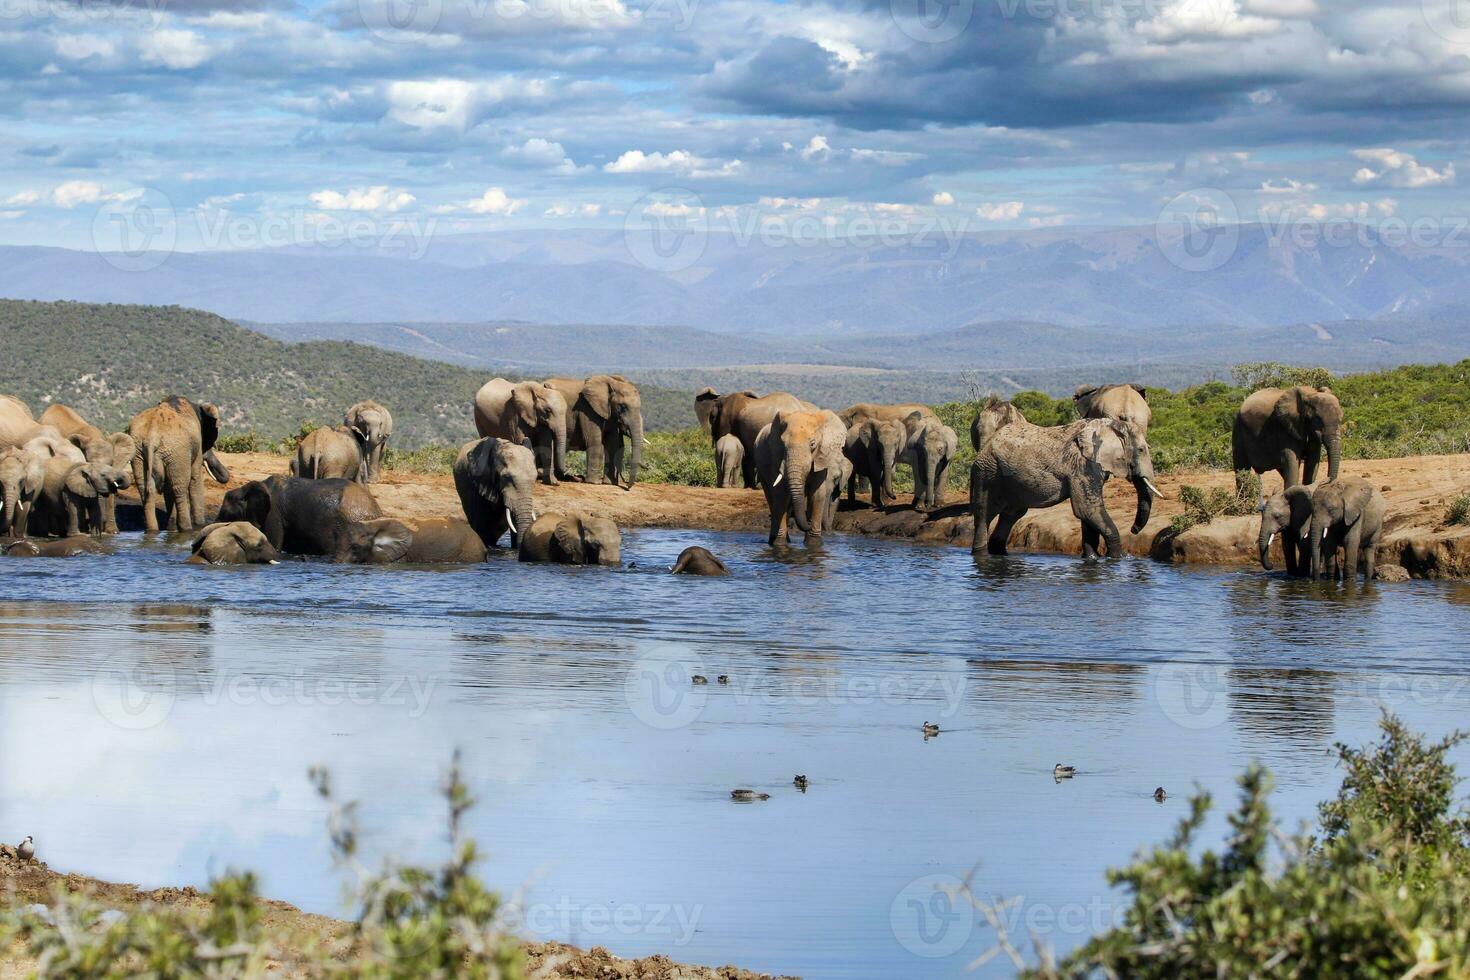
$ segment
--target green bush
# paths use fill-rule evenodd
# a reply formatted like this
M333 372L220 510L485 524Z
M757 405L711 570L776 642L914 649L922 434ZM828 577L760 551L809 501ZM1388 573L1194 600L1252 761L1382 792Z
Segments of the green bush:
M717 469L709 436L699 426L671 432L649 433L649 445L644 448L639 476L639 482L714 487L717 483Z
M1444 523L1449 526L1470 524L1470 494L1460 494L1452 499L1447 506L1444 518Z
M433 475L447 475L452 473L453 465L459 451L457 447L440 444L431 444L414 450L399 450L390 446L385 450L383 466L385 470Z
M1177 535L1194 527L1206 524L1221 516L1246 516L1256 513L1258 509L1260 484L1259 477L1248 471L1240 471L1237 475L1236 491L1232 492L1224 487L1216 487L1207 491L1195 485L1183 485L1179 492L1183 512L1171 518L1170 526Z

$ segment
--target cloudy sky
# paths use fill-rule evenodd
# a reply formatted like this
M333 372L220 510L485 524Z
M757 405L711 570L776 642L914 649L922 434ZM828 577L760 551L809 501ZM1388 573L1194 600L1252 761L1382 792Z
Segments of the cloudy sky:
M868 0L840 3L763 0L157 0L0 0L0 242L88 247L113 211L150 201L187 223L180 246L249 246L240 229L434 221L443 229L618 227L641 201L675 199L681 206L807 216L839 231L858 219L944 220L968 230L1151 224L1169 202L1206 196L1247 220L1274 216L1436 219L1467 213L1458 194L1470 90L1470 4L1456 0Z

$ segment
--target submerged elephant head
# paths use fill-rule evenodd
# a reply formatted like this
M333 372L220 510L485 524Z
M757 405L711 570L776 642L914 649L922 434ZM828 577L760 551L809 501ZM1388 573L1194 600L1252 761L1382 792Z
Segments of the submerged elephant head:
M1296 485L1274 495L1266 501L1261 516L1261 525L1258 542L1259 559L1264 570L1271 571L1273 567L1270 557L1270 548L1277 535L1290 535L1283 540L1283 551L1288 557L1288 566L1296 564L1292 558L1299 546L1304 546L1310 531L1309 526L1312 508L1312 488ZM1289 567L1289 571L1296 572L1296 567Z
M210 524L201 530L193 540L190 562L198 564L232 565L239 564L278 564L281 554L274 548L261 530L252 524L239 521L234 522Z
M3 509L0 513L0 536L9 536L21 533L16 529L24 529L32 506L39 495L44 481L45 469L41 459L16 447L0 453L0 492L3 496Z
M614 375L601 375L587 378L582 391L582 399L595 415L613 425L617 431L629 440L628 487L635 485L640 467L644 440L644 424L641 412L641 398L637 387L625 378Z
M1155 474L1147 441L1136 427L1125 423L1104 419L1079 424L1077 443L1084 458L1103 473L1103 478L1114 477L1131 481L1137 493L1138 503L1131 533L1138 534L1149 520L1153 498L1166 496L1154 485Z
M839 418L829 411L798 411L794 412L778 412L769 425L768 448L779 447L780 470L775 480L785 480L791 504L791 516L803 534L821 534L821 527L810 522L808 477L836 479L841 470L846 431Z
M1328 461L1328 481L1338 479L1341 456L1341 433L1343 413L1339 400L1328 387L1299 386L1284 391L1278 399L1272 414L1289 434L1297 440L1320 442L1326 450Z
M574 511L569 514L549 513L540 517L523 540L520 555L521 561L551 561L563 564L617 566L621 564L621 534L614 521Z
M414 531L402 522L390 518L354 523L344 531L338 552L334 556L335 561L345 563L372 564L385 564L400 561L406 556L414 540Z

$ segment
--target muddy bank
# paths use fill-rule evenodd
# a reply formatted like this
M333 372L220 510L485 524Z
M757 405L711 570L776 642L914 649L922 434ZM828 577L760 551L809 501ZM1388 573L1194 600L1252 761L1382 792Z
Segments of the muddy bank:
M1417 577L1470 577L1470 526L1445 527L1442 519L1447 503L1458 494L1470 491L1470 454L1343 462L1343 475L1363 477L1381 489L1390 503L1386 540L1380 547L1378 563L1402 565ZM538 511L578 509L609 518L624 527L659 527L764 533L769 521L760 491L643 484L632 489L565 483L557 487L537 486ZM1233 475L1222 470L1173 473L1156 481L1170 499L1156 501L1149 524L1137 536L1126 533L1135 505L1131 485L1114 481L1108 485L1107 505L1124 534L1124 546L1133 555L1178 563L1256 565L1257 516L1226 517L1175 536L1169 521L1183 510L1178 499L1181 485L1233 488ZM861 498L852 504L844 501L836 523L839 531L913 539L921 543L968 547L971 535L966 495L952 491L939 511L922 515L903 503L876 512ZM387 515L410 520L460 514L460 506L450 476L388 471L383 482L372 488ZM1011 536L1012 550L1080 555L1080 528L1067 505L1030 513L1017 524ZM287 458L262 454L224 455L232 473L232 486L286 471ZM217 506L225 488L209 486L210 506ZM1279 477L1269 473L1265 478L1268 493L1279 489Z
M21 862L10 845L0 845L0 890L10 908L38 904L53 905L56 893L88 896L107 907L122 910L151 905L207 911L210 899L193 888L160 888L145 892L129 884L110 883L80 875L56 872L39 861ZM714 967L680 964L662 955L633 959L618 958L599 946L588 951L556 942L529 942L522 944L527 976L543 980L772 980L771 976L730 966ZM352 924L343 921L303 912L287 903L261 899L263 923L272 935L291 937L300 948L326 948L351 942ZM37 963L19 946L0 955L0 980L14 980L35 975ZM288 949L271 962L272 975L305 976L298 958Z

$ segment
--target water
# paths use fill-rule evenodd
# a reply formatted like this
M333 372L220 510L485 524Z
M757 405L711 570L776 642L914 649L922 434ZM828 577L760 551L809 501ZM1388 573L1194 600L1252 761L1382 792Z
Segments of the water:
M1469 585L1433 582L1350 591L1246 571L1178 569L1139 560L1104 565L1040 556L972 561L967 552L837 535L818 552L771 553L758 536L648 530L625 534L626 571L520 565L503 557L465 569L376 569L295 563L265 569L184 566L180 547L124 535L113 559L9 560L0 565L0 836L13 841L31 832L52 867L147 885L202 884L228 867L257 869L267 895L340 916L343 885L324 844L325 809L305 778L310 765L329 766L340 797L359 800L369 849L427 861L443 855L443 804L436 791L455 747L479 801L469 826L487 851L486 878L523 904L522 932L637 954L821 977L996 976L1010 971L1003 957L968 975L964 967L993 944L989 927L934 894L934 885L971 872L976 892L1020 899L1008 914L1013 931L1067 951L1121 911L1102 873L1170 832L1196 786L1232 802L1234 776L1253 758L1275 771L1277 811L1293 826L1337 787L1331 743L1371 741L1382 704L1434 736L1462 723L1470 706ZM706 544L732 566L734 578L704 580L660 574L689 543ZM770 793L765 803L732 803L736 786ZM1058 760L1079 767L1078 777L1057 784L1050 773ZM1220 841L1224 817L1216 811L1204 839ZM796 772L811 778L804 796L790 784ZM922 722L940 723L939 737L924 740Z

